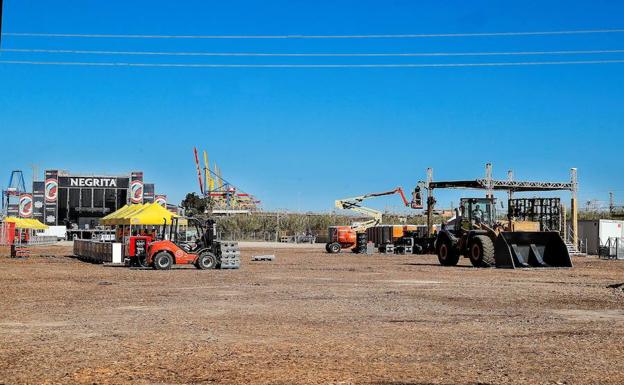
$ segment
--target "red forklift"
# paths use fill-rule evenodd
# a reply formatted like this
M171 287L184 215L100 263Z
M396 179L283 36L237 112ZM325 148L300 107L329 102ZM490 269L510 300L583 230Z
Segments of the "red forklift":
M180 218L173 217L170 225L163 225L161 234L155 239L148 236L132 236L129 243L129 261L131 266L148 267L158 270L166 270L171 269L173 265L186 265L191 264L200 269L240 269L240 249L237 242L223 241L217 241L216 223L212 220L208 220L204 223L194 218L182 218L187 221L187 226L180 226Z

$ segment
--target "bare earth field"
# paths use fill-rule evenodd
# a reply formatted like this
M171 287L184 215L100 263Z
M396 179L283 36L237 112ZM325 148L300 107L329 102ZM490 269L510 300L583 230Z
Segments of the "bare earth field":
M576 258L574 269L516 270L472 269L465 260L460 267L442 268L434 256L386 256L326 255L323 249L309 247L262 249L255 244L243 249L244 266L238 271L200 271L187 267L164 272L92 265L67 257L71 249L66 246L38 250L42 256L19 260L0 257L0 384L129 384L386 384L624 384L624 291L611 285L624 282L624 261L602 261L592 258ZM252 254L276 253L274 262L249 262Z

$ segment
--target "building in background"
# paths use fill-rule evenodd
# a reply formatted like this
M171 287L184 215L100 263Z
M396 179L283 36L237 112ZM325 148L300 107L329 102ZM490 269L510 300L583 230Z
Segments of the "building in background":
M133 172L128 175L121 176L72 174L66 171L52 170L46 170L44 181L33 181L32 212L33 217L50 226L65 226L70 228L91 229L98 225L98 219L128 204L154 203L155 198L155 185L150 183L144 183L143 172Z

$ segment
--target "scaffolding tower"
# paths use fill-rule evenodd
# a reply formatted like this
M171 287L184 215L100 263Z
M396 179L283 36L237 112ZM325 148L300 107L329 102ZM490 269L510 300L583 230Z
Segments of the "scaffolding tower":
M9 182L6 189L2 190L2 216L4 217L8 216L9 211L13 210L17 211L17 208L19 204L19 198L21 194L26 193L26 189L24 177L22 170L13 170L10 175Z

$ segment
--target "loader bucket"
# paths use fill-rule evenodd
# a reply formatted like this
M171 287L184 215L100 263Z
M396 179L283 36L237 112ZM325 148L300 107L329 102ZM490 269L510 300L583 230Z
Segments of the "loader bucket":
M558 232L501 232L498 236L495 243L495 261L496 267L505 268L538 267L572 267L572 262L567 248L563 240Z

